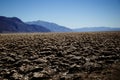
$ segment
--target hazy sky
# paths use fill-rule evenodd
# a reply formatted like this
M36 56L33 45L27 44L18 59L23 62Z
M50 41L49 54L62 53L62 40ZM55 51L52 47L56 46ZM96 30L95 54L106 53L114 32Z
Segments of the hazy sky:
M19 18L23 20L24 21L29 21L40 20L52 22L69 27L70 28L88 27L101 26L118 27L120 27L120 0L0 0L0 16L5 16L12 17L14 16Z

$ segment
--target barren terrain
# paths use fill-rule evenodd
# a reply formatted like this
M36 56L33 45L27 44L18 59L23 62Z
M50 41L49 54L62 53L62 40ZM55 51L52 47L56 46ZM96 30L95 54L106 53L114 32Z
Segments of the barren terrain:
M27 33L7 34L0 34L0 80L120 80L119 75L120 77L120 32L91 32L87 33L83 32L84 33Z

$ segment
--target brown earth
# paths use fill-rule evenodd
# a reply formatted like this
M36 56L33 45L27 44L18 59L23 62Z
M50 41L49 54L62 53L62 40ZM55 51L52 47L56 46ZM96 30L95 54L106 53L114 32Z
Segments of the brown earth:
M120 80L120 32L90 32L88 33L31 33L5 34L0 34L0 80Z

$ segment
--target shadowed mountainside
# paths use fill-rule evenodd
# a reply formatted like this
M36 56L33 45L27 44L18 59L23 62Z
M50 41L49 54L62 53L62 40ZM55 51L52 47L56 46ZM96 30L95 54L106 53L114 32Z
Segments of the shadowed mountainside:
M36 25L30 25L25 23L18 18L16 17L10 17L12 18L8 17L0 16L0 33L13 32L50 32L50 30L43 27L44 26Z

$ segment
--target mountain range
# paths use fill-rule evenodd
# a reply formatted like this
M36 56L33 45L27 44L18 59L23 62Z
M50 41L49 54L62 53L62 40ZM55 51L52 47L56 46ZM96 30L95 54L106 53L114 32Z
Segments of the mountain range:
M104 27L88 27L75 29L71 29L64 26L58 25L59 24L43 21L37 20L39 21L24 22L20 19L16 17L10 17L0 16L0 33L10 33L25 32L89 32L93 31L91 32L100 31L120 31L120 28L116 28Z
M12 18L8 17L0 16L0 33L8 33L21 32L50 32L50 30L42 26L38 25L32 25L24 23L23 21L16 17L10 17Z
M116 28L106 27L84 27L86 28L81 28L73 29L73 32L92 32L105 31L120 31L120 28Z
M48 29L52 32L72 32L72 30L66 27L58 25L58 24L44 21L37 20L39 21L35 21L27 22L27 24L30 24L39 25L43 26Z

